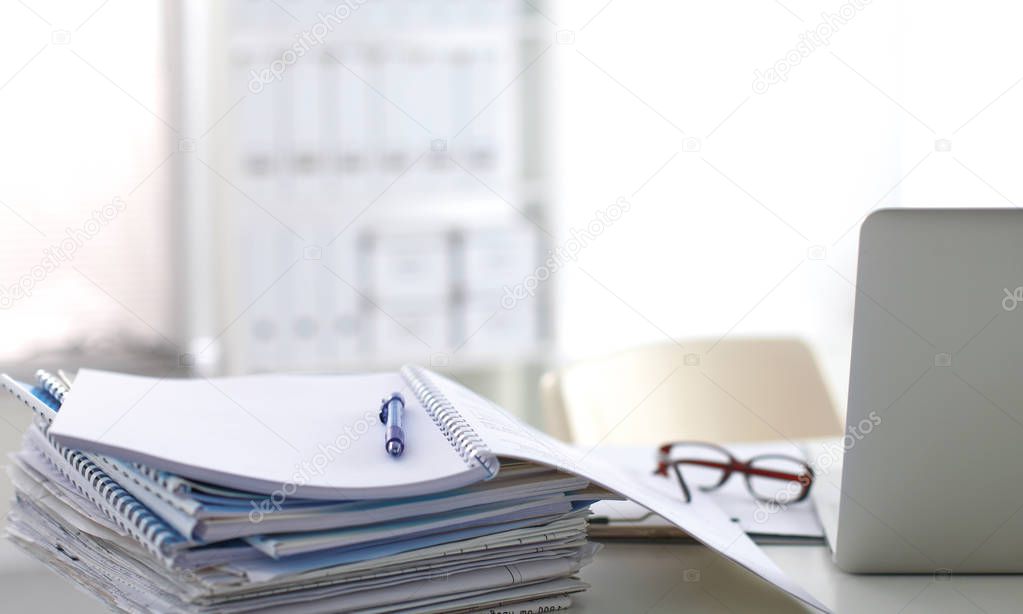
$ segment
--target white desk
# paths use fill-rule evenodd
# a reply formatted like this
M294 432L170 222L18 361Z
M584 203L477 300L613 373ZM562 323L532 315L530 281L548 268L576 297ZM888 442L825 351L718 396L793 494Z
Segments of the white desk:
M609 544L581 574L593 587L576 598L572 611L581 614L635 613L654 614L683 611L696 613L795 612L812 611L702 546L690 545L632 544ZM958 576L939 582L928 576L855 576L842 573L832 565L824 546L769 546L764 549L788 573L801 580L810 591L840 614L899 612L903 614L943 613L990 613L1023 611L1023 576ZM2 611L101 614L107 610L97 601L83 597L72 585L0 541L0 554L6 554L18 567L0 570L0 593L4 594Z
M582 578L592 584L592 589L575 598L574 612L587 613L635 612L649 614L672 612L796 612L813 611L704 547L693 545L610 543L582 573ZM936 579L931 576L852 575L839 571L830 560L830 553L825 546L764 546L765 551L786 573L801 583L820 600L840 614L855 613L994 613L1023 611L1023 576L956 576L946 579Z

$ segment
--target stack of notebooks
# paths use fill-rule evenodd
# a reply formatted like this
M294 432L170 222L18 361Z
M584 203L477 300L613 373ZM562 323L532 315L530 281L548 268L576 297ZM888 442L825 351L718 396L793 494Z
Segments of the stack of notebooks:
M400 612L552 611L570 607L571 595L587 588L577 575L599 548L587 540L586 519L593 501L617 497L567 468L574 462L553 444L486 400L431 372L408 366L397 373L337 376L262 376L185 380L156 379L82 369L75 378L39 372L35 383L22 383L3 375L3 386L33 411L35 419L9 469L17 493L8 520L8 535L17 545L116 610L135 612ZM384 429L377 416L381 398L398 391L407 398L405 453L395 458L384 449Z

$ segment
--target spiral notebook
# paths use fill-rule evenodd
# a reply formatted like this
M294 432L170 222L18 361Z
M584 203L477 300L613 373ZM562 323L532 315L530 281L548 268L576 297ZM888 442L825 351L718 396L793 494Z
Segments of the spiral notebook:
M527 461L584 477L661 515L699 541L813 607L827 609L783 573L718 507L703 498L685 506L639 483L616 468L529 427L489 401L450 380L420 368L408 365L399 372L362 375L280 375L188 380L166 380L82 370L49 428L48 435L58 446L147 465L157 477L165 471L182 477L270 495L281 492L312 499L367 499L400 497L443 492L497 477L504 462ZM406 394L406 454L396 459L386 453L376 412L381 398L397 390ZM161 551L173 551L176 531L164 525L168 539ZM128 493L112 502L119 510L135 499Z
M114 480L84 453L61 445L46 431L53 421L67 390L58 380L46 378L37 386L16 381L3 373L0 377L0 385L32 410L39 429L31 428L25 432L26 442L37 454L41 464L38 470L45 471L46 462L83 496L103 512L125 534L129 535L153 555L168 564L174 561L176 552L187 545L187 540L177 531L153 513L135 497Z
M498 460L482 452L471 428L441 403L416 369L408 367L399 373L335 376L272 375L203 379L164 380L82 369L48 433L66 447L104 454L188 478L267 495L288 489L287 496L329 500L385 498L436 493L478 482L497 473ZM403 456L396 460L385 451L377 413L381 397L395 391L405 393L408 446Z

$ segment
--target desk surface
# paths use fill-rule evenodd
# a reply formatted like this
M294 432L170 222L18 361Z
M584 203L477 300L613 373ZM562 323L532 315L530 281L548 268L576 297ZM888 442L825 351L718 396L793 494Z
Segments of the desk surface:
M582 614L635 612L645 614L676 612L744 613L749 612L782 613L810 611L757 578L700 545L628 544L608 544L581 576L593 587L576 598L571 612ZM832 565L826 548L819 546L766 546L765 551L792 577L799 578L812 593L840 614L899 612L903 614L944 613L984 613L1019 612L1023 607L1023 576L956 576L944 581L927 576L862 576L843 574ZM97 601L83 598L71 585L0 540L0 555L6 553L17 566L0 567L0 591L4 596L4 611L69 612L99 614L107 610Z
M592 564L583 570L582 578L592 584L592 588L576 598L572 611L581 613L636 612L650 614L685 611L698 612L773 612L783 613L813 611L742 569L702 546L692 545L611 543L606 545ZM938 578L927 575L854 575L841 572L831 562L829 550L823 546L764 546L765 551L787 574L801 583L822 602L841 614L899 612L903 614L951 612L975 613L1018 612L1023 610L1023 575L983 576L967 575Z

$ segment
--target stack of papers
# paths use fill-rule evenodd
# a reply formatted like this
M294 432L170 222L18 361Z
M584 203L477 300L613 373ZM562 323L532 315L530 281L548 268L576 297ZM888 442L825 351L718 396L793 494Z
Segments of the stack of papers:
M4 378L3 385L34 411L36 419L8 470L17 494L8 519L8 535L17 545L110 606L121 611L248 612L470 612L503 609L551 611L570 607L572 594L588 588L577 575L600 547L586 540L589 504L612 495L582 477L524 460L500 459L500 472L487 481L459 479L462 485L404 496L392 489L387 496L329 497L327 489L298 491L285 484L260 492L237 488L238 479L205 480L139 462L126 448L92 446L83 435L81 450L65 446L69 437L58 437L62 404L68 411L66 430L77 430L69 414L84 411L77 383L41 372L35 385ZM426 436L412 432L409 450L426 445ZM375 430L365 436L383 453L382 435ZM264 461L266 451L253 446L249 463ZM102 423L113 443L119 441L116 427ZM439 449L432 452L440 465L444 460ZM377 399L389 389L370 391ZM383 459L391 465L409 460Z
M8 528L15 542L115 608L130 611L242 612L393 612L552 611L570 606L572 594L587 588L577 575L597 551L586 538L586 515L595 500L628 498L738 565L820 611L827 608L781 570L717 504L703 496L686 503L620 467L533 429L491 402L441 375L409 364L397 372L353 375L275 375L179 380L81 370L74 379L40 373L32 386L0 375L0 384L31 408L37 419L12 465L17 497ZM382 398L399 391L405 396L405 450L397 459L384 448L385 430L377 416Z

